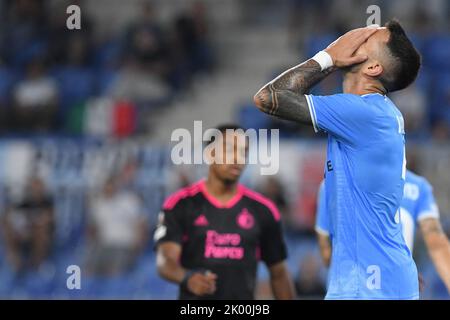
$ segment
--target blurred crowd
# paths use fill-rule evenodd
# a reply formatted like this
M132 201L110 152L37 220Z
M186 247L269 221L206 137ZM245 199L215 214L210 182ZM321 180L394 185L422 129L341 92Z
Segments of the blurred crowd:
M121 32L99 36L95 31L97 21L91 18L82 1L64 1L54 2L43 0L2 0L0 4L0 133L42 133L81 134L122 137L148 131L148 125L139 121L153 109L167 105L178 95L188 90L194 78L200 74L213 72L214 56L208 38L207 11L201 2L194 3L189 9L176 12L167 24L160 23L157 8L149 1L135 2L138 13ZM66 26L68 4L78 4L82 8L82 29L70 31Z
M83 196L85 201L84 208L75 214L81 215L86 212L81 232L78 236L86 240L84 244L83 265L86 274L98 276L113 276L123 274L131 269L148 244L151 226L148 212L144 205L144 200L133 186L134 175L136 167L133 161L128 161L117 173L110 176L97 187L91 189ZM63 239L56 234L57 223L61 223L61 214L58 209L60 190L52 190L41 174L35 174L26 179L23 188L19 188L18 193L11 190L4 190L2 203L3 213L0 217L0 224L6 260L10 267L12 272L19 276L29 273L38 272L45 266L61 248L57 243Z
M167 193L165 186L166 173L172 169L166 150L125 145L109 145L94 141L86 142L84 146L67 140L57 142L47 137L32 143L19 140L4 142L0 147L0 154L3 158L0 174L0 297L20 298L36 298L40 297L69 298L79 297L98 298L103 297L142 298L173 297L172 287L158 278L154 264L153 242L151 237L162 201ZM82 271L82 291L69 291L65 285L66 267L77 264Z
M137 15L130 20L126 28L100 35L96 30L99 22L91 17L83 1L17 0L1 0L0 5L0 132L9 134L36 133L47 133L123 137L143 133L151 133L150 116L156 109L170 105L172 101L184 93L192 94L194 78L216 71L217 61L210 30L211 20L208 14L208 5L200 1L194 2L186 9L175 11L167 22L161 22L158 6L151 1L135 1ZM434 0L428 6L419 1L376 1L380 8L382 21L392 17L399 17L423 56L423 67L417 82L409 88L391 96L405 116L407 132L411 138L445 141L450 137L450 64L447 57L450 53L449 15L450 7L448 1ZM316 1L292 0L275 1L265 0L258 6L255 1L245 0L241 9L256 15L243 15L247 23L273 15L273 8L286 8L290 45L298 51L300 60L311 56L348 29L364 25L369 14L353 15L354 11L364 12L371 2L348 0L335 1L327 0ZM309 130L289 122L277 121L243 109L240 122L249 127L280 127L284 136L314 137ZM83 6L82 30L68 30L66 25L68 3ZM328 94L340 91L340 75L336 72L314 90L315 94ZM278 23L285 23L286 16L274 17ZM350 7L354 10L338 10L342 7Z

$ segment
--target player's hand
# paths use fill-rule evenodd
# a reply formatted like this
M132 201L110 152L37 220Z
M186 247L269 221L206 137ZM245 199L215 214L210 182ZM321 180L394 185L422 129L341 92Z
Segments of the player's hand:
M368 59L367 55L355 54L359 47L372 35L378 30L376 26L369 26L371 27L360 28L352 30L348 32L329 45L324 51L328 53L331 57L333 61L333 65L338 68L347 67L356 64L362 63Z
M204 274L200 273L195 273L188 279L187 284L187 288L194 294L198 296L208 295L209 294L213 294L216 290L216 283L217 275L209 271Z

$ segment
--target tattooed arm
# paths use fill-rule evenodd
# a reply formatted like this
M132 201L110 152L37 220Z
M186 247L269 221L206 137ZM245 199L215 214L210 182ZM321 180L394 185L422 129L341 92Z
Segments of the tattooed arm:
M311 123L311 119L308 106L307 101L305 96L313 86L323 79L335 69L332 68L322 71L320 66L315 60L311 59L285 72L259 90L254 97L254 101L257 107L262 111L268 114L276 116L285 119L303 123Z
M373 34L378 30L375 28L366 27L353 30L339 38L324 50L331 58L334 66L321 72L321 66L315 60L311 59L295 67L288 70L260 89L254 97L254 101L257 107L265 113L289 120L311 124L311 119L307 102L304 94L307 94L312 87L337 68L346 67L367 61L367 55L356 54L357 49Z
M441 278L445 284L449 293L450 293L450 244L440 224L439 219L433 218L428 218L420 221L420 228L423 236L430 256Z

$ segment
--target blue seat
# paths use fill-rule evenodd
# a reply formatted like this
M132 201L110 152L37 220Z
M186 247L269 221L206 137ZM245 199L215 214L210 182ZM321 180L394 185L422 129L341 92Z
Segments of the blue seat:
M338 36L335 34L324 34L322 35L315 35L311 37L306 40L306 48L305 46L306 55L308 58L313 56L318 52L324 49L330 44L337 39Z
M419 52L423 52L423 51L427 38L422 36L421 35L412 33L408 35L409 39L410 39L414 46Z
M102 279L95 277L84 277L83 279L82 288L77 293L74 289L74 294L78 294L83 298L88 298L93 299L102 297L104 293L105 285L104 287L104 282Z
M106 94L117 79L118 73L117 71L110 69L106 69L108 70L103 70L98 73L96 77L96 86L97 94L102 95Z
M100 295L94 298L128 298L133 292L133 283L128 277L124 276L118 276L116 277L99 279L97 285L100 290L96 292Z
M450 62L448 58L450 55L450 36L446 35L437 35L426 40L423 50L423 61L424 65L429 66L435 70L444 71L442 70L450 71Z
M54 279L54 275L50 274L44 274L46 275L35 273L31 273L26 276L24 283L24 287L26 291L31 297L36 298L47 298L51 296L55 285Z
M113 39L108 41L97 48L94 58L94 63L97 68L105 69L113 67L118 64L121 57L122 51L122 43L118 39Z
M422 271L420 272L423 277L425 284L424 290L422 294L422 299L439 299L446 300L450 299L450 296L444 284L438 274L432 262L428 259L425 260L418 263L418 269Z
M175 299L177 295L178 290L177 286L174 285L164 280L158 276L151 276L149 281L148 284L147 290L148 294L152 296L155 299Z
M19 48L15 48L14 52L11 52L12 55L11 60L12 65L20 68L25 66L34 59L43 57L47 52L48 48L48 44L46 39L37 37L18 47Z
M0 298L5 298L9 296L15 286L15 278L14 274L7 264L5 263L4 262L0 268Z
M433 83L434 83L431 93L431 113L436 117L440 117L446 119L446 121L450 122L450 72L444 72L442 73L436 73L434 77Z
M436 94L438 98L442 99L450 93L450 72L441 72L443 73L438 73L436 74L435 83Z
M253 105L243 105L240 109L238 115L238 121L241 126L247 129L251 128L256 130L261 129L266 129L270 127L271 119L270 117L259 110Z
M420 69L420 70L418 75L415 81L415 83L419 89L420 90L426 94L428 94L430 90L432 82L432 78L433 72L428 67L424 66Z
M11 96L11 92L15 83L17 82L18 78L18 74L11 69L3 67L0 67L0 104L4 104L8 102L10 100Z
M53 71L52 73L58 83L60 98L60 103L63 109L67 108L84 101L94 94L95 90L95 78L91 69L87 68L69 67L64 67Z

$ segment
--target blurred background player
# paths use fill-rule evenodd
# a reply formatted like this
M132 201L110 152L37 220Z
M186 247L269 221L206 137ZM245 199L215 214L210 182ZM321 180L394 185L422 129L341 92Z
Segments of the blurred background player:
M292 299L294 295L293 286L285 262L287 253L281 229L280 216L277 208L270 200L238 183L243 170L248 149L243 131L235 131L231 134L225 134L227 129L236 130L241 128L234 125L225 125L217 128L222 134L211 141L209 146L213 146L210 156L215 162L210 165L207 179L196 183L175 193L166 200L160 218L160 222L155 234L157 249L157 265L160 275L164 278L180 285L179 299L253 299L256 283L257 264L260 259L268 266L273 294L276 299ZM225 159L232 159L233 163L227 163Z
M426 179L407 169L403 197L400 209L400 219L402 226L403 236L410 251L413 251L415 231L416 224L419 225L420 229L430 256L442 280L450 293L450 244L445 234L442 229L439 219L439 210L432 191L432 187ZM329 267L332 256L332 241L333 237L331 232L329 212L326 208L325 193L324 185L322 182L318 195L318 202L316 224L316 230L322 258L326 267Z
M330 268L330 279L326 299L419 299L419 289L416 266L401 236L400 225L393 219L401 201L405 176L405 136L403 116L386 94L406 88L416 79L421 63L421 58L398 21L390 21L384 27L374 26L350 30L312 58L286 71L261 88L254 96L254 102L262 112L284 119L311 125L316 132L325 131L328 135L327 161L324 169L327 207L330 212L335 237L333 249L334 261ZM322 96L309 94L312 87L337 69L343 70L343 93Z

